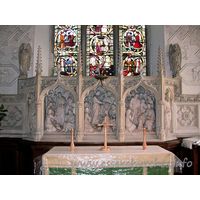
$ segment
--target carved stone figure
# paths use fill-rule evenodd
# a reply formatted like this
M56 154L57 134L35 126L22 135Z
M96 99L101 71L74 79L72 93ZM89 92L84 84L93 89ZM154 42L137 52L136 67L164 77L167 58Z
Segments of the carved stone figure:
M141 130L143 129L143 124L144 126L146 116L146 112L147 106L145 102L145 99L141 99L141 107L140 112L141 110L141 115L139 116L139 120L138 129Z
M96 125L99 124L99 118L100 108L100 104L102 104L102 102L98 100L96 96L94 96L93 99L93 116L92 125ZM98 90L96 94L99 95L100 93Z
M68 110L68 112L66 114L65 121L63 127L63 131L67 131L65 132L70 131L72 131L70 130L75 128L75 116L72 111L73 110Z
M136 126L133 122L133 118L131 112L132 112L131 109L128 109L126 113L126 130L129 132L133 132L136 128Z
M49 108L47 112L47 115L45 121L45 131L48 132L56 132L57 130L53 123L53 120L57 120L55 119L57 118L52 115L53 111L52 108Z
M155 113L153 109L152 109L150 104L148 104L148 107L146 117L146 121L145 126L148 131L153 131L153 125L155 118Z
M174 44L170 44L169 49L169 56L170 68L172 72L172 77L174 78L179 75L179 72L181 68L181 64L182 58L181 49L179 45L180 44L175 43L177 44L172 45Z
M135 94L135 96L131 98L129 106L133 113L133 120L134 124L138 123L138 115L139 117L141 112L140 109L141 109L140 100L138 99L139 95L137 94Z
M94 129L91 124L91 120L90 111L88 107L86 107L85 110L85 119L84 124L85 132L88 133L94 132Z
M64 121L65 107L66 99L62 96L61 92L58 92L58 95L55 106L56 114L56 120L59 125L63 126Z
M192 74L193 80L191 81L195 82L199 82L200 80L200 71L198 67L199 66L194 67L192 70Z
M69 97L67 100L66 106L65 109L65 113L69 112L67 111L70 110L74 113L72 114L75 114L75 103L73 103L73 99Z
M31 47L29 43L25 44L27 43L22 43L19 48L19 65L20 75L21 77L25 77L26 79L27 75L27 70L28 72L30 68L31 56L32 54Z

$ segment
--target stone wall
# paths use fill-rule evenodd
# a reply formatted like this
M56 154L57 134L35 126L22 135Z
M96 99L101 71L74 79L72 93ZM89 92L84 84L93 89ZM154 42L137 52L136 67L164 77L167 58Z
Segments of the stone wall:
M28 25L16 25L10 26L6 25L2 25L1 27L0 25L0 93L3 94L17 94L18 80L18 76L20 75L19 66L19 48L22 43L28 43L30 44L32 49L34 49L34 26ZM29 78L32 74L33 66L33 57L32 56L30 67L30 71L29 69L28 74Z
M181 49L182 59L181 66L180 75L182 78L182 90L183 94L198 94L200 91L200 26L196 25L166 25L164 26L165 46L165 53L166 51L165 58L166 56L165 62L166 76L171 77L172 77L172 71L170 70L169 55L169 45L178 43Z

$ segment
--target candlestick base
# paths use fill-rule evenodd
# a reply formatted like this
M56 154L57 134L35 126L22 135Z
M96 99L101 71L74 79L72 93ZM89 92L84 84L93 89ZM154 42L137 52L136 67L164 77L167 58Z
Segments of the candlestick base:
M74 152L74 146L72 145L70 145L70 151L73 152Z
M146 150L147 146L146 142L144 145L143 143L143 150Z
M103 147L99 150L104 151L110 151L112 149L109 147Z

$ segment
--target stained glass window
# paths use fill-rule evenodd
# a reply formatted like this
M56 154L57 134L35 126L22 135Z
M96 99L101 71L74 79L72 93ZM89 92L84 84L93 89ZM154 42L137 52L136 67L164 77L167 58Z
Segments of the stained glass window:
M107 75L113 75L114 71L113 46L113 26L111 25L88 25L87 28L87 44L86 55L86 76Z
M143 25L121 25L119 26L119 30L120 44L122 45L123 63L124 70L123 71L124 76L135 76L141 74L139 73L143 73L143 75L146 75L146 54L145 33L145 26Z
M111 76L117 74L116 69L116 63L114 63L114 59L117 63L118 55L118 45L122 45L123 65L123 72L124 76L135 76L141 74L146 75L146 52L145 29L145 25L119 25L119 39L116 33L117 29L113 30L113 25L90 25L84 26L83 33L81 33L81 25L56 25L55 28L54 54L55 56L55 70L58 65L61 69L61 75L66 76L77 76L77 68L78 46L82 44L83 52L82 56L84 60L84 75L89 76L103 75L107 75ZM81 38L84 39L82 43ZM115 36L115 42L113 41Z
M79 44L80 46L81 29L79 25L56 25L55 28L54 54L55 56L55 67L60 66L61 70L61 75L68 76L76 76L77 74L77 64L78 48Z

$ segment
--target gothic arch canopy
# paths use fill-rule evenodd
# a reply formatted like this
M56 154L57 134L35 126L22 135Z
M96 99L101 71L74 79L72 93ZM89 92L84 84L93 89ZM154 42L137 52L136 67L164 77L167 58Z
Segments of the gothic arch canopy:
M126 90L123 95L122 100L124 101L129 94L130 96L130 92L133 90L137 90L140 86L141 87L145 88L146 92L148 89L151 93L156 99L157 100L161 99L160 98L159 92L153 87L147 84L144 79L142 81L142 79L135 85L133 85Z

